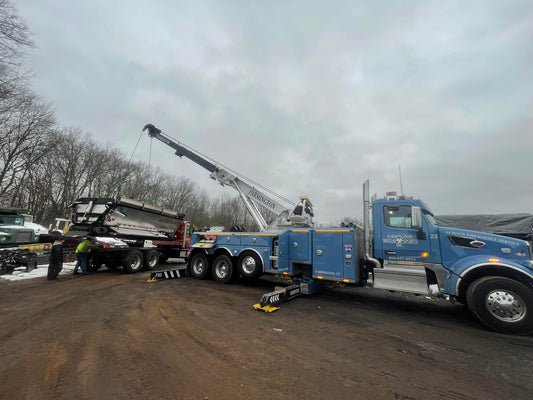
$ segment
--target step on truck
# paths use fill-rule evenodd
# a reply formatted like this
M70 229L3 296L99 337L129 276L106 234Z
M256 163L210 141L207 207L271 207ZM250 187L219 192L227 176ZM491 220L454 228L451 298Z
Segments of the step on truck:
M296 283L285 290L281 289L264 296L258 308L268 308L276 305L280 300L290 298L297 294L310 294L318 291L321 287L342 284L452 299L467 305L473 315L490 328L503 333L524 334L533 332L533 265L531 247L527 241L498 235L437 225L430 209L423 201L390 193L384 199L369 200L369 184L367 180L363 186L364 198L364 226L349 228L293 228L277 232L195 232L192 237L189 255L190 274L197 279L211 278L220 283L227 283L240 277L249 281L267 273L290 277Z
M169 258L185 258L191 235L190 223L184 219L184 215L136 200L118 196L114 198L82 198L75 200L71 206L71 223L68 231L62 238L61 242L63 254L61 261L71 261L76 247L85 237L92 237L97 247L90 251L88 268L90 272L95 272L103 265L111 269L121 268L127 273L135 273L141 270L151 270ZM58 257L54 257L54 262L58 263Z

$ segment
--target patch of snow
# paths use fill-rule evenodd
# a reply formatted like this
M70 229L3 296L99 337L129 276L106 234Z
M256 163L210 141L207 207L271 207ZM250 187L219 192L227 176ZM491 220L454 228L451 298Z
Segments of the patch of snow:
M12 274L8 274L0 275L0 280L15 281L45 277L47 276L48 270L48 264L43 264L36 266L38 267L27 273L24 269L15 269ZM59 275L63 275L72 274L76 263L75 261L73 262L64 262L62 270Z

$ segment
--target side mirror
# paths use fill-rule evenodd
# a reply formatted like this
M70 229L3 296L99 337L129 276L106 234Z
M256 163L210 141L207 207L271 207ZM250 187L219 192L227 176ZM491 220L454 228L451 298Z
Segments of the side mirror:
M422 215L420 207L412 206L411 209L411 227L414 229L421 229L422 227Z

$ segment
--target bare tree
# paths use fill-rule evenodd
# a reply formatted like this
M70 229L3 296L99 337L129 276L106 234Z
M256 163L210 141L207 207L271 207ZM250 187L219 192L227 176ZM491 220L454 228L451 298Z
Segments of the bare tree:
M0 100L8 99L21 93L27 85L27 80L28 74L20 71L23 56L26 49L33 46L33 42L28 28L22 19L19 17L15 8L9 0L0 0ZM7 104L0 104L0 112L5 108Z
M55 118L51 107L36 96L31 94L26 94L18 109L11 112L0 121L0 199L6 200L6 195L11 194L10 202L17 201L22 182L28 171L32 166L48 153L55 141Z

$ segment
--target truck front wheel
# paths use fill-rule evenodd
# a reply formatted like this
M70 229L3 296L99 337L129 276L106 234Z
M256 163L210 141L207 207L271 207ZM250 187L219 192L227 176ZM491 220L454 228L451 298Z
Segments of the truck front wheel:
M213 264L212 271L213 280L219 283L225 284L231 281L236 275L235 268L231 258L226 255L220 255L215 259Z
M262 274L263 270L262 266L262 262L260 258L256 253L249 251L245 251L239 256L238 261L238 271L242 277L246 280L253 280L257 278Z
M130 250L125 256L122 264L124 272L130 274L138 272L142 269L143 265L143 256L141 251L137 250Z
M482 322L490 328L501 333L522 335L533 332L533 292L520 282L508 278L498 277L485 277L473 282L467 290L466 298L467 304L472 313Z
M208 259L206 255L201 253L199 253L194 255L191 259L189 269L191 276L197 279L206 279L208 275L209 269Z

